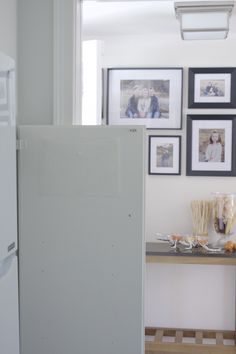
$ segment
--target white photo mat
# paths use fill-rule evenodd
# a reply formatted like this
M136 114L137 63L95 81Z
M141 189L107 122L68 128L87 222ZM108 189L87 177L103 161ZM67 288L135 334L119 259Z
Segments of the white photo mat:
M201 74L195 74L194 77L194 102L197 103L220 103L224 102L227 103L231 102L231 74L229 73L221 74L213 73ZM202 80L212 82L219 80L223 80L224 82L224 96L201 96L200 94L201 82Z
M180 172L180 137L172 136L174 137L168 136L170 137L162 136L164 137L158 136L150 136L149 139L150 139L149 150L149 170L150 174L179 174ZM172 144L173 146L173 167L161 167L157 166L157 146L164 145L166 144Z
M192 123L192 171L232 171L232 120L194 120ZM225 147L224 145L225 153L225 162L199 162L199 133L200 129L212 129L210 130L225 129Z
M128 125L132 124L139 125L144 125L148 128L171 129L181 129L182 109L182 68L174 69L155 69L151 68L149 69L109 69L108 74L108 116L107 118L108 124L115 125ZM121 91L120 87L123 80L170 80L169 97L169 119L163 118L120 118L120 111Z

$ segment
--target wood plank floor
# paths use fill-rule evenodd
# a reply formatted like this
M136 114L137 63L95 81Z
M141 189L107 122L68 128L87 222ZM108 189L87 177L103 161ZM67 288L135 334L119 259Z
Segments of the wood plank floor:
M194 354L236 354L236 331L221 331L194 329L185 329L165 328L147 327L145 330L146 339L145 346L145 354Z

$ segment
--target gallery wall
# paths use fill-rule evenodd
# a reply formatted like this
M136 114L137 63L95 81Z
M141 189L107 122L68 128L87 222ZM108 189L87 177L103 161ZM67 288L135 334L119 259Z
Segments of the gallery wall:
M186 176L186 114L236 114L236 109L187 109L188 87L188 67L226 67L235 66L236 60L236 49L234 44L236 40L236 34L231 34L226 41L181 41L179 32L174 35L131 36L109 37L100 38L103 42L103 55L102 59L103 67L146 67L184 67L183 94L183 130L147 130L147 147L146 156L148 156L148 135L182 135L182 152L181 157L182 167L181 176L166 176L146 175L146 241L156 241L156 232L167 233L177 232L184 233L191 233L192 227L190 208L190 201L197 199L211 199L211 193L216 191L225 192L236 192L236 177L198 177ZM234 312L235 305L234 298L235 268L227 266L165 265L149 264L147 268L146 285L146 325L155 325L175 327L230 329L234 327Z
M182 41L178 32L176 35L169 36L146 36L135 38L134 36L130 37L104 38L102 63L103 67L135 67L139 68L144 67L183 67L184 71L183 90L183 105L182 124L183 128L180 130L147 130L147 135L163 134L164 135L182 135L182 176L153 176L147 175L147 207L146 230L146 239L149 241L154 240L156 231L163 232L191 232L191 224L189 203L192 199L207 198L211 197L211 192L217 191L228 192L236 190L236 178L208 177L189 177L185 176L186 170L186 114L236 114L236 109L187 109L188 87L188 67L226 67L235 66L236 58L236 49L234 44L236 39L236 34L232 35L225 41ZM161 183L162 185L161 191L155 187ZM178 214L176 214L176 205L178 205ZM162 203L158 202L162 199Z

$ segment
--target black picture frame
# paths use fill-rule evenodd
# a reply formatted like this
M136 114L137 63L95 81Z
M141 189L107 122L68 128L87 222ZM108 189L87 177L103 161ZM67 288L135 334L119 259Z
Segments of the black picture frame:
M236 67L212 67L210 68L189 68L188 73L188 84L189 88L188 101L188 108L236 108Z
M144 125L148 129L162 129L175 130L182 129L182 105L183 97L182 93L183 89L183 68L166 68L107 68L107 102L106 106L107 116L106 123L109 125ZM150 89L154 88L154 94L158 99L159 112L156 115L153 110L151 115L146 110L146 116L141 116L143 112L137 109L137 112L129 114L128 109L131 96L138 97L137 101L140 102L139 98L144 98L144 92L146 87L150 96ZM136 86L140 89L140 93L136 94L135 90Z
M236 148L236 141L234 138L236 131L236 115L187 115L187 135L186 170L186 176L235 176L236 174L235 154ZM213 140L217 138L217 146L213 146Z
M177 135L149 135L149 156L148 171L149 175L181 175L181 136Z

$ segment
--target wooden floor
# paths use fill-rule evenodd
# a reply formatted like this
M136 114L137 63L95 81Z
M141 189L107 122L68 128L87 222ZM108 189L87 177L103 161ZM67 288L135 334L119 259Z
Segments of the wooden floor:
M145 354L186 354L236 354L236 331L221 331L199 330L181 329L149 327L145 329L146 340L145 345Z

